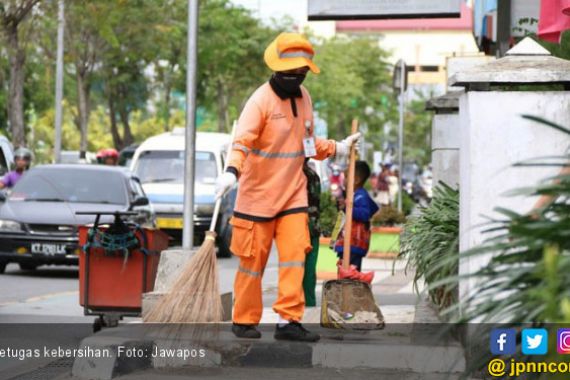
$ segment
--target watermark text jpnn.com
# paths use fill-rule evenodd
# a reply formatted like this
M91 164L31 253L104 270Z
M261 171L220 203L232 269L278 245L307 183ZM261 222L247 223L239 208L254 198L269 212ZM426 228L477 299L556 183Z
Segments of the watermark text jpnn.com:
M548 373L552 374L561 373L570 373L570 363L560 362L562 363L546 362L522 362L512 359L508 362L505 361L501 359L492 359L488 365L488 371L491 376L497 377L501 377L508 375L509 377L518 376L529 373ZM507 362L509 367L507 369Z

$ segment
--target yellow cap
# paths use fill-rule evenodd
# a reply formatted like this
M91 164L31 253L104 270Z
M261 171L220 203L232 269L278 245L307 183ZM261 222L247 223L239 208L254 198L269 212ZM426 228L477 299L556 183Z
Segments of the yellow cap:
M281 33L270 44L266 49L264 55L264 59L269 68L274 71L285 71L308 66L311 71L316 74L320 73L320 69L313 63L312 59L314 55L314 51L310 42L303 36L297 33Z

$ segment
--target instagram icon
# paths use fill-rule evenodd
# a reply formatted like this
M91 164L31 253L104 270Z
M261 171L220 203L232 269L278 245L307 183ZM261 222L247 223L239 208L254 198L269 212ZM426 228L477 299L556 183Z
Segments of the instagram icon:
M564 328L560 328L562 329L558 329L557 340L557 352L560 354L570 354L570 329Z

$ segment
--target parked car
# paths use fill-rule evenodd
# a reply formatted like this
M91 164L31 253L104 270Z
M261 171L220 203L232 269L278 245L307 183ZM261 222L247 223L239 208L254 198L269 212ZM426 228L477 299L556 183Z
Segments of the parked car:
M137 148L141 145L139 144L132 144L120 150L118 165L122 166L129 167L131 166L132 160Z
M138 178L125 168L95 165L72 165L58 164L38 166L29 170L15 186L7 197L0 195L0 201L4 204L0 208L0 273L4 272L6 265L11 262L17 262L23 270L32 270L40 265L55 264L76 265L78 261L78 226L93 223L94 216L75 215L77 211L103 211L107 212L131 210L138 213L130 220L143 226L152 226L154 222L154 214ZM112 223L112 216L101 217L101 223Z
M9 172L11 168L14 163L14 158L13 153L14 151L12 145L8 139L4 136L0 135L0 177L4 176L8 172Z
M185 157L185 139L184 128L176 128L171 132L164 133L150 138L143 142L135 152L131 168L141 180L142 185L157 215L157 226L162 229L173 238L175 244L181 242L183 223L184 169ZM198 132L196 136L194 200L194 224L195 236L194 243L199 244L211 222L214 210L215 198L215 179L222 172L224 156L231 137L227 134ZM216 230L218 237L218 256L223 257L230 257L231 226L229 220L233 213L236 193L235 188L223 198Z

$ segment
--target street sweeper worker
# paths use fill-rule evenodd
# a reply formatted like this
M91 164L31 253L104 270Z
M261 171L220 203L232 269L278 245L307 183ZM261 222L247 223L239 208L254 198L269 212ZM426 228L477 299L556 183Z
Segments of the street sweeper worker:
M230 222L233 227L233 231L230 249L240 260L234 286L234 309L232 330L238 338L258 338L262 335L256 328L261 319L263 307L261 281L274 238L276 242L279 256L279 283L278 297L272 308L280 316L274 335L275 339L306 341L318 341L319 335L308 331L300 324L304 311L303 277L304 273L305 255L311 251L308 222L307 180L303 172L303 164L306 157L322 160L333 156L346 157L352 144L358 139L359 134L352 135L340 142L315 138L311 99L307 90L301 85L308 71L318 74L320 70L313 62L314 51L311 43L300 34L292 33L281 33L267 48L264 54L264 60L273 73L269 81L260 86L247 101L240 116L227 171L216 179L216 192L218 197L222 196L240 179L233 217Z

